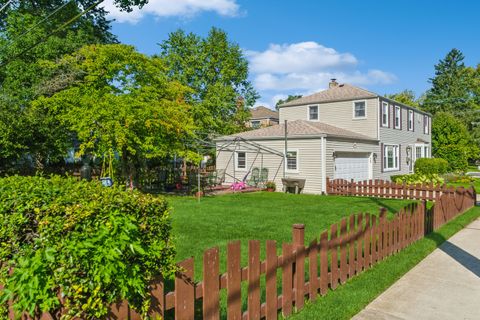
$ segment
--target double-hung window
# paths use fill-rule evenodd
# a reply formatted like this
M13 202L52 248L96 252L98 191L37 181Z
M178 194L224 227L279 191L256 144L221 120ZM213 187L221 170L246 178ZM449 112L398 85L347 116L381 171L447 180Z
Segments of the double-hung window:
M317 121L319 120L318 107L319 106L310 106L308 107L309 115L309 120L312 121Z
M399 106L395 106L395 128L397 129L401 129L401 107Z
M384 145L383 159L384 167L385 170L398 170L399 168L399 146L397 145Z
M381 115L381 119L382 127L388 127L389 125L389 107L388 103L384 102L382 102Z
M353 113L355 119L362 119L366 118L366 102L364 101L356 101L355 103L354 101L353 108L354 108Z
M235 162L236 170L238 170L243 171L241 170L246 170L247 161L247 157L246 152L241 151L237 151L239 152L236 152L236 157Z
M287 152L286 157L286 171L288 171L292 172L298 171L298 151L295 151L291 150Z
M413 110L409 110L408 113L408 129L409 131L413 131L414 129L414 112Z
M429 117L426 115L424 115L424 134L429 134Z
M259 120L252 120L251 123L251 127L257 129L258 127L259 129L261 125L261 121Z

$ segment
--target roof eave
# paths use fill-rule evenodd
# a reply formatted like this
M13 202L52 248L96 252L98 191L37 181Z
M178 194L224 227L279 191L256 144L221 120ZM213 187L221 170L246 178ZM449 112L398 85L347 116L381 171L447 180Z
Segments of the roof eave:
M309 105L318 104L330 103L334 102L351 101L362 99L374 99L382 96L378 95L374 95L376 96L361 96L353 98L338 99L334 99L323 101L316 101L299 103L289 104L283 104L278 106L278 108L290 107L299 106Z

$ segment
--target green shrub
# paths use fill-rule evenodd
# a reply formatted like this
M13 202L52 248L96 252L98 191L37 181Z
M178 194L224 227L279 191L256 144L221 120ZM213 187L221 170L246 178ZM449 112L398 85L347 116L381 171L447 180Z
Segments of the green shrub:
M32 315L41 311L54 311L59 309L58 293L61 289L69 316L83 319L104 318L111 303L125 299L138 310L144 313L149 303L148 284L159 272L168 277L174 273L174 249L170 240L171 225L169 209L164 198L145 195L135 191L124 191L119 188L105 188L96 182L78 182L73 179L53 176L49 179L41 177L14 177L0 179L0 261L4 262L1 267L0 282L5 284L5 289L0 296L2 303L12 297L16 311L27 311ZM8 273L9 267L13 267L13 274Z
M410 184L421 184L426 183L428 184L433 183L434 185L443 184L445 181L442 177L437 174L429 174L429 175L414 173L416 174L395 175L390 178L393 182L401 184L403 183Z
M447 161L443 159L439 158L420 158L415 161L415 173L420 174L426 175L437 174L444 174L448 172L449 166Z
M446 145L438 148L437 153L439 155L447 161L448 163L449 172L466 172L468 168L469 149L462 147L458 145Z

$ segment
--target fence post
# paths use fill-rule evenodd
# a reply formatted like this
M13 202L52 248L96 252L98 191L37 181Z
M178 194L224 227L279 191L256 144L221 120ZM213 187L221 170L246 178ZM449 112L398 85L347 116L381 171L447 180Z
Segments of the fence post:
M305 239L305 224L294 224L292 230L292 234L293 242L295 253L295 263L293 269L293 285L295 292L295 306L297 310L303 309L304 297L304 287L305 283L304 279L305 257L305 247L304 243Z

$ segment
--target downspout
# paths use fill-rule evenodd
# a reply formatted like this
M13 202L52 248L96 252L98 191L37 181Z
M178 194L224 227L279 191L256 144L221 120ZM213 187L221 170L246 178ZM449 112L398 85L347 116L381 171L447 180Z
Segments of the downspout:
M287 120L285 120L284 123L284 140L285 144L284 155L284 162L283 177L286 178L287 159L287 152L288 148L287 137L288 128L287 127Z
M322 170L321 168L322 176L322 186L321 188L322 194L326 194L326 139L327 138L323 137L321 139L321 158Z

